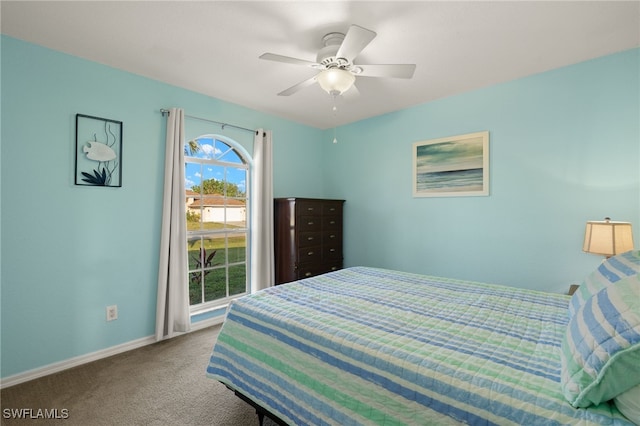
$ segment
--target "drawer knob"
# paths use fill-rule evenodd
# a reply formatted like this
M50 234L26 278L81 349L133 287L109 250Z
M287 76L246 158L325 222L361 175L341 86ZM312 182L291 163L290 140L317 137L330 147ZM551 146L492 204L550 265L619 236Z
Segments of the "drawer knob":
M332 239L336 237L334 236L336 235L332 234L328 237Z
M330 251L331 253L332 251L332 253L336 251L335 248L331 248Z
M314 253L313 251L309 251L307 254L309 255L307 256L311 256L315 254Z
M335 224L335 221L331 220L333 221L330 221L331 226L332 225Z
M307 210L309 211L313 211L314 209L314 207L308 207Z
M313 274L310 272L306 272L305 275L307 277L311 276Z
M312 236L311 236L307 237L308 242L309 241L311 241L315 238Z
M308 221L308 225L312 225L315 223L312 221Z

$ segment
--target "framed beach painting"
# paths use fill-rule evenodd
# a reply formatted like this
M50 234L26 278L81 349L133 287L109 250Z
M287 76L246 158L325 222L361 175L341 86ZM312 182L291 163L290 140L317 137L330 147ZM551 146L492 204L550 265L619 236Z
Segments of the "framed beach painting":
M489 196L489 131L480 132L417 142L413 144L413 197L481 196Z

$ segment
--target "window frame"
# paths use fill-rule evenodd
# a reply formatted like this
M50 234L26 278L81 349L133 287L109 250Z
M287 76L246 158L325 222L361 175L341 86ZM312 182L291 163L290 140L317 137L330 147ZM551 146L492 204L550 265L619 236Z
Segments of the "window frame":
M204 230L202 226L204 209L202 203L200 207L200 229L194 230L187 229L187 250L189 251L192 241L200 240L200 247L204 247L202 242L208 239L224 238L224 245L225 257L222 264L213 265L198 268L203 275L205 271L225 270L225 296L212 300L194 304L189 299L189 308L191 316L226 306L232 300L250 293L251 249L250 245L251 225L251 194L252 160L247 151L237 142L227 137L216 134L203 134L191 139L197 141L204 139L211 139L215 149L218 141L228 146L227 150L210 158L205 158L189 155L187 149L189 145L185 143L184 165L185 169L185 180L189 177L186 172L188 163L199 165L201 174L206 166L222 167L224 171L224 181L234 183L228 180L227 169L244 169L245 180L244 191L244 197L229 197L226 193L221 195L225 205L223 229ZM241 228L227 228L228 211L226 207L229 200L237 200L244 199L245 207L245 226ZM245 250L244 261L230 261L229 254L229 239L234 236L243 235L245 240ZM245 280L244 291L230 295L231 287L229 269L244 264L244 274ZM240 163L223 160L232 150L239 159ZM191 273L199 271L188 264L187 286L190 286ZM201 300L204 300L205 287L203 281L205 277L201 276L200 290L201 294ZM185 202L188 197L188 189L185 182ZM208 179L201 178L200 184ZM201 193L201 198L207 194Z

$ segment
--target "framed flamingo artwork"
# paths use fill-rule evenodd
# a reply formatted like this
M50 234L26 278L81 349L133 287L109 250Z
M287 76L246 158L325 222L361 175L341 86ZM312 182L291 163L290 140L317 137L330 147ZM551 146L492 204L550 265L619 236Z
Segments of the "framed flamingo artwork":
M75 163L75 184L87 186L122 187L122 144L123 124L119 121L80 114L76 114L76 140Z

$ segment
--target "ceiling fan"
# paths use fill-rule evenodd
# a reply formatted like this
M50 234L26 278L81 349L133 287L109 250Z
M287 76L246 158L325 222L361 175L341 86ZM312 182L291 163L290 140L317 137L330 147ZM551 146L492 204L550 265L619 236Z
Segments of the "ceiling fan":
M412 78L416 64L353 64L354 60L360 53L376 36L375 32L356 25L351 25L346 34L335 32L328 33L322 39L324 47L318 52L315 62L271 53L264 53L258 58L262 59L309 67L321 71L313 77L297 84L279 93L278 96L289 96L317 82L326 92L335 97L342 94L353 87L357 76L370 77Z

